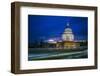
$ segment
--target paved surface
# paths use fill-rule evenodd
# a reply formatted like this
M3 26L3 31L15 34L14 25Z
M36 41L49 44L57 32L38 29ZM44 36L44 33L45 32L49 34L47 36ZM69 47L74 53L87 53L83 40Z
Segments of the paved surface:
M84 51L80 51L66 52L56 52L52 53L54 52L50 53L41 53L39 54L40 53L36 54L29 54L29 60L42 60L55 59L74 59L83 58L87 58L87 50L82 50Z

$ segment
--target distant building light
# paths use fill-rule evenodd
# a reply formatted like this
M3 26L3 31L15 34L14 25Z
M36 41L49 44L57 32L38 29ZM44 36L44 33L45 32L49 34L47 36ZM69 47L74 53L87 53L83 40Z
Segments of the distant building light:
M49 38L48 43L57 43L55 40L51 39L50 40Z
M55 41L52 39L47 40L50 42L51 42Z

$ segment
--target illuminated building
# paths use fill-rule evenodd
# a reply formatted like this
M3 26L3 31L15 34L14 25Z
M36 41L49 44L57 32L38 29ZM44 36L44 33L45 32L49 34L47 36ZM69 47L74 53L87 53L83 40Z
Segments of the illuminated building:
M52 39L48 40L48 43L53 46L57 48L71 49L79 47L81 45L77 42L75 42L74 37L75 37L73 32L71 28L68 27L70 26L69 23L67 23L67 26L62 34L61 39L62 40L56 41Z

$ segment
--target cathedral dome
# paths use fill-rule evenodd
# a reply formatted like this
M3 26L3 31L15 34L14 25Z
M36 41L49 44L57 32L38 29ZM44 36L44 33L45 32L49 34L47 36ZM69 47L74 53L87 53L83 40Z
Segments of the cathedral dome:
M70 28L66 28L64 32L64 33L68 34L66 33L72 33L72 29Z
M67 24L67 29L66 27L62 35L62 40L65 41L73 41L74 39L74 35L71 28L69 28L69 24Z

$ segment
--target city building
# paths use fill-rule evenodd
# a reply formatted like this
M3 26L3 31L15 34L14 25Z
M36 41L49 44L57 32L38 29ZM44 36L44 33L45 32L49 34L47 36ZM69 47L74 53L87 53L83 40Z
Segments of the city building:
M77 42L75 42L74 37L75 37L73 32L71 28L68 26L70 26L68 22L67 25L67 26L62 34L61 38L62 39L58 41L52 40L54 39L48 40L48 44L52 47L61 48L67 49L71 49L79 47L81 45Z

